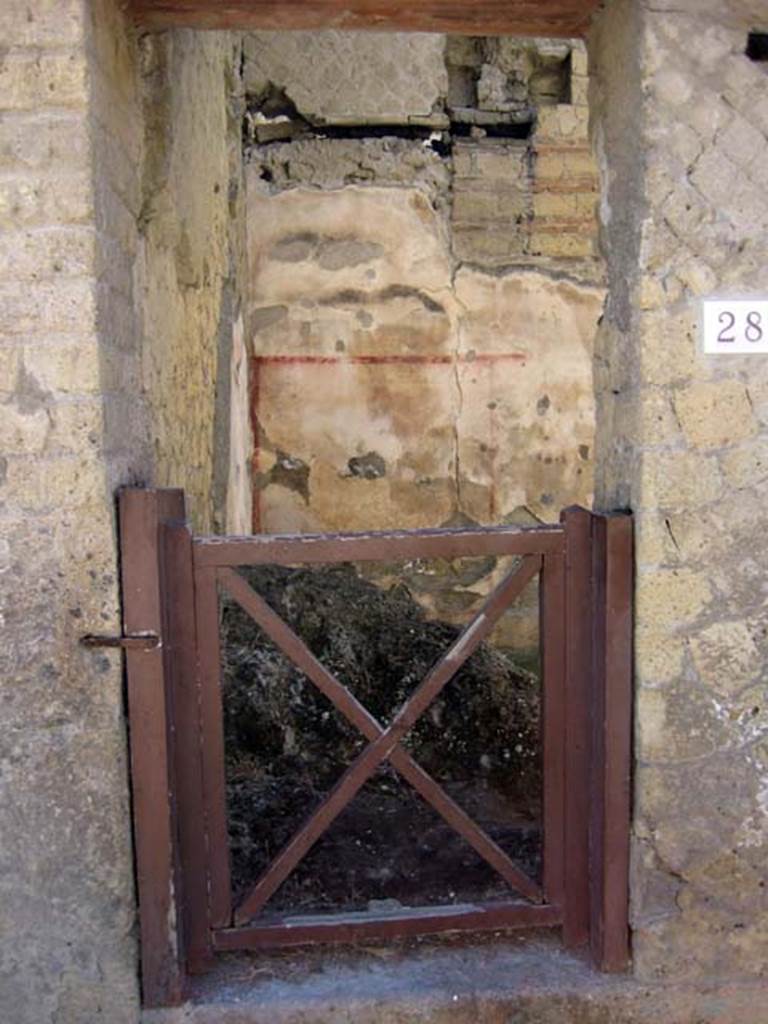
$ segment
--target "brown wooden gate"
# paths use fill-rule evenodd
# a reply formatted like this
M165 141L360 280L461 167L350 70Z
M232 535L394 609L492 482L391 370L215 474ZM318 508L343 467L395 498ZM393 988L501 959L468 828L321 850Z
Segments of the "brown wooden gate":
M120 519L124 616L134 817L145 1005L166 1005L183 998L185 978L208 967L218 952L323 941L350 941L428 933L551 926L560 928L567 947L589 946L595 965L604 970L623 970L628 958L627 899L631 667L632 520L628 515L597 515L576 507L563 512L560 525L525 530L512 527L310 536L195 537L185 522L182 492L131 489L120 492ZM322 664L237 572L237 567L468 556L516 556L515 564L439 662L384 728ZM239 604L274 643L366 738L367 746L238 905L233 905L229 873L219 641L219 590ZM539 578L542 685L543 798L542 881L531 879L410 755L400 742L493 627L501 614L535 576ZM398 913L333 914L305 919L266 917L262 912L268 900L381 763L387 761L519 896L502 902L412 909Z

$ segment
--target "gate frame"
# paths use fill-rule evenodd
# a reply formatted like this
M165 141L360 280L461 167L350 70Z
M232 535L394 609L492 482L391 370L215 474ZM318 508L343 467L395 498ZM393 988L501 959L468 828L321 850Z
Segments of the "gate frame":
M183 491L125 488L118 492L124 635L157 633L161 641L153 648L127 648L126 661L137 884L139 904L143 1000L146 1007L173 1006L183 1000L190 976L208 968L219 950L265 945L264 927L232 928L228 872L211 871L212 849L227 849L223 775L212 768L224 762L218 682L219 638L214 632L217 566L284 560L299 546L315 546L311 561L323 561L342 537L194 538L186 522ZM410 926L410 932L562 925L563 943L570 948L588 947L596 969L615 972L626 969L629 958L628 896L632 674L632 517L625 513L595 513L573 506L562 513L560 525L528 529L497 527L473 529L473 535L512 541L498 553L548 552L541 575L541 643L559 629L563 640L543 653L563 663L543 670L564 684L558 701L544 690L543 729L556 737L557 750L548 752L549 770L557 775L561 810L544 823L545 833L562 829L560 846L550 841L544 860L544 886L551 901L541 906L518 904L512 914L494 915L492 904L460 919L443 910ZM471 531L419 531L347 536L379 548L387 540L410 544L421 555L437 541ZM392 923L368 920L349 924L334 940L350 941L370 934L393 934ZM291 942L322 941L316 927L294 927ZM218 792L206 792L204 779L217 779ZM216 686L202 682L214 672ZM197 645L202 625L206 642Z

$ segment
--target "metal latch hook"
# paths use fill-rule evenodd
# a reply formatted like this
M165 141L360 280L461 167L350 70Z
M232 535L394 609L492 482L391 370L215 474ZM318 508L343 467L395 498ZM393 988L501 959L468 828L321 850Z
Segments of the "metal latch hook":
M88 648L105 647L112 647L130 650L155 650L162 646L161 638L155 632L142 632L126 635L106 635L88 634L80 637L80 644Z

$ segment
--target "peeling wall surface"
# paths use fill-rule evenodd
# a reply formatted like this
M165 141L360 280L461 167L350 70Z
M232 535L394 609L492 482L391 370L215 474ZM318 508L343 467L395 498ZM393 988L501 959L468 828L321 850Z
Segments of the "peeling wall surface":
M250 471L253 454L253 433L251 427L248 353L245 343L242 317L238 317L233 328L232 356L230 366L228 429L229 450L226 469L228 473L226 495L225 519L227 532L237 535L250 534L252 527L252 492Z
M322 123L360 123L361 113L368 123L406 123L410 120L428 119L447 91L448 81L444 58L445 38L440 35L393 33L381 36L364 32L299 32L267 32L247 34L244 39L245 89L252 94L259 94L270 88L288 92L293 104L307 116Z
M764 978L768 951L768 904L764 872L768 853L768 708L765 704L768 548L765 538L768 366L764 356L703 356L699 335L699 301L702 296L766 296L768 290L768 65L746 56L748 31L767 26L765 4L697 2L610 4L592 40L597 73L594 112L603 176L602 223L611 281L609 305L597 347L598 418L597 499L604 506L630 506L637 516L635 821L632 909L635 972L644 979ZM631 104L645 96L641 112Z
M587 141L586 56L578 44L413 36L377 38L369 59L373 39L353 33L270 34L246 38L245 84L251 145L247 157L248 272L246 333L252 347L254 530L268 532L426 527L459 522L494 523L556 518L564 504L591 502L594 432L592 345L603 303L602 266L596 255L596 173ZM377 71L396 66L385 96L375 86Z
M542 516L557 514L565 492L587 501L591 488L592 403L591 392L591 340L601 301L599 289L553 278L532 269L494 275L466 266L454 273L442 222L419 190L350 187L327 194L300 188L269 199L254 197L249 204L257 291L251 292L259 440L254 466L261 529L267 530L420 527L446 522L459 512L479 522L494 522L524 505Z

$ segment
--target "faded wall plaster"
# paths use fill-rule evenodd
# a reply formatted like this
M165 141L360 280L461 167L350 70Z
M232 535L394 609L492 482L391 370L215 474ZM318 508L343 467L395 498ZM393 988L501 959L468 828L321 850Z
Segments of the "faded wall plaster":
M249 208L251 270L248 319L255 354L251 365L254 424L254 530L267 532L417 528L456 522L526 522L556 518L563 504L591 502L593 433L592 340L604 296L599 287L553 277L532 268L495 273L453 265L446 225L419 189L354 187L328 192L300 188L270 198L251 194ZM449 617L456 599L448 595L437 611ZM465 606L484 591L482 585L465 593ZM524 636L525 646L535 645L535 625Z
M335 59L340 42L351 45L347 35L317 33L308 49L300 37L273 34L246 41L246 52L258 52L263 78L245 77L261 91L247 96L249 131L262 132L254 116L264 109L267 129L293 132L296 138L253 145L248 152L247 188L249 261L247 335L252 350L251 389L255 448L253 462L253 529L265 532L418 528L444 524L552 521L568 503L591 504L594 437L592 345L603 303L602 266L595 256L597 179L587 137L586 54L577 44L539 42L526 48L515 40L453 40L436 51L446 76L434 116L461 118L444 134L398 138L392 125L382 137L367 137L370 83L351 74L336 83L332 98L318 88L308 108L277 115L267 98L277 83L295 102ZM422 599L441 618L461 618L483 595L494 576L461 585L449 574ZM529 588L522 612L506 617L502 641L535 651L538 636L534 588ZM401 124L417 109L424 68L404 62L396 82ZM318 136L301 119L336 123L342 98L349 119L358 120L358 137ZM533 139L487 135L498 122L502 130L536 115ZM403 57L399 36L379 41L378 61L390 64ZM531 96L547 87L550 93L535 110ZM312 55L309 68L294 58Z
M564 504L592 499L592 341L602 304L601 267L594 257L596 180L587 140L586 57L576 45L571 56L573 102L542 105L534 141L478 136L454 139L449 155L436 152L428 138L310 138L296 121L297 140L254 146L248 157L249 314L246 328L254 356L254 523L257 530L423 527L464 517L480 523L524 517L553 518ZM504 46L452 45L450 60L480 76L475 101L489 109L461 109L455 116L482 120L530 115L525 80L485 97L482 76L493 70L504 82L518 65L530 76L538 58L504 39ZM333 67L337 48L350 34L320 33L311 42L311 69L286 57L304 52L301 37L261 34L246 41L246 53L259 55L262 90L279 83L295 102L320 65ZM338 82L332 99L317 90L307 117L335 122L341 97L359 122L368 122L365 76L356 92L352 75ZM415 109L423 71L405 62L397 87L403 109ZM379 43L379 60L392 62L398 54L399 38ZM445 110L458 100L442 84L438 97Z

